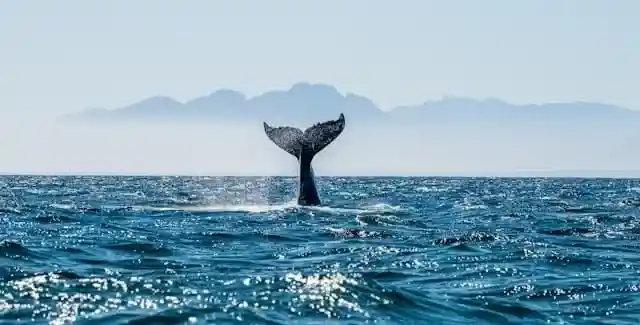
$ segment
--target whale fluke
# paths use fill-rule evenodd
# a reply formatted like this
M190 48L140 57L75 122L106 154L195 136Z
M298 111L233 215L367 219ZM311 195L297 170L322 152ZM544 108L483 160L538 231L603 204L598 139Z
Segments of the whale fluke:
M324 149L338 137L344 129L345 125L345 115L341 113L338 119L315 124L304 131L297 128L288 126L272 127L264 121L263 124L265 132L269 139L279 147L285 151L298 159L300 166L300 189L299 193L298 204L303 205L319 205L320 203L315 184L311 162L315 155Z
M343 132L345 125L345 115L341 113L338 119L315 124L304 131L297 128L288 126L273 127L263 121L265 132L271 141L279 147L290 154L299 159L303 147L307 150L314 156L337 138Z
M285 126L283 127L273 127L269 126L265 121L264 124L264 128L267 135L272 142L285 151L297 158L301 157L300 156L301 147L303 135L303 131L297 128Z

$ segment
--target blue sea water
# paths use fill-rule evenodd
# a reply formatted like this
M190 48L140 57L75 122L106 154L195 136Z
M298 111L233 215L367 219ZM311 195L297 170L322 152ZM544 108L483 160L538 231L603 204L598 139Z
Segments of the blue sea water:
M73 177L7 176L0 178L0 324L466 324L640 324L640 180L512 178L318 178L318 184L324 207L296 207L296 178L132 177Z

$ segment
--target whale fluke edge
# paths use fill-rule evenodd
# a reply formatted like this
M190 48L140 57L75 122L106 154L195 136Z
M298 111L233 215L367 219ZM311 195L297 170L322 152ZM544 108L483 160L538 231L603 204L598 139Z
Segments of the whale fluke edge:
M315 124L303 131L297 128L289 126L272 127L264 121L263 124L265 132L269 139L281 149L295 157L299 162L299 188L298 205L321 205L315 184L314 175L311 163L316 154L320 152L336 139L343 132L345 125L345 118L342 112L338 119Z

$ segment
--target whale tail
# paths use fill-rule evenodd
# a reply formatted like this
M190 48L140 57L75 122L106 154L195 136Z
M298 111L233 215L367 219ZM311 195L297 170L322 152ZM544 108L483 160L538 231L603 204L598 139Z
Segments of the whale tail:
M272 127L265 122L263 123L266 134L272 142L285 151L300 160L304 148L305 157L308 153L311 158L325 148L341 134L345 126L345 115L341 113L338 119L315 124L304 131L294 127L285 126L283 127Z

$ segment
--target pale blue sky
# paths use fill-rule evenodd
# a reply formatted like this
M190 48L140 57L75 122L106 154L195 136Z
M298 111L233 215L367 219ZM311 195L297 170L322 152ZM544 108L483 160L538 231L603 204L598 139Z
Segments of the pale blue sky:
M232 88L254 95L271 89L286 88L299 81L324 82L368 97L384 108L453 95L500 98L517 103L584 100L606 102L640 109L640 36L640 1L631 0L601 1L580 0L484 1L400 1L351 0L347 1L287 0L256 1L164 0L40 0L5 0L0 3L0 104L4 116L18 112L53 115L99 106L114 108L160 93L183 101L222 88Z
M540 0L394 1L356 0L331 1L303 0L228 0L0 0L0 139L0 173L67 173L272 174L297 175L296 161L267 140L261 125L240 127L223 123L200 125L146 125L76 126L54 125L49 118L91 107L118 108L158 94L184 101L223 88L237 89L251 96L273 89L286 89L299 81L330 83L340 90L367 96L383 108L415 104L453 94L478 98L495 97L519 104L558 101L598 101L640 109L640 22L640 1ZM468 129L429 128L388 131L375 126L358 132L350 123L343 135L313 161L317 174L419 174L498 171L503 172L533 169L598 170L638 169L639 152L628 149L639 142L640 132L613 125L552 130L531 128L513 133L497 116L491 127ZM35 122L33 116L47 118Z

